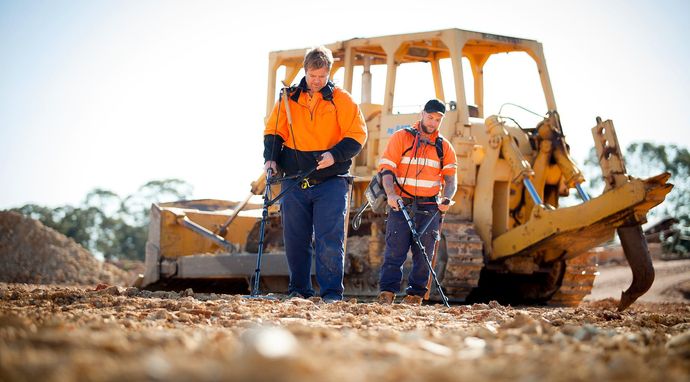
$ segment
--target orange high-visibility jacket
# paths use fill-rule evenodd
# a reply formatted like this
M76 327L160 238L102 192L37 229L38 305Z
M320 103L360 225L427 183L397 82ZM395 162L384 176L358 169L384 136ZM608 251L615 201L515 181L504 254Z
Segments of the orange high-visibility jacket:
M456 153L449 141L444 138L442 142L443 150L443 163L441 163L435 145L435 140L439 136L438 130L431 135L428 141L422 140L420 133L415 135L403 129L395 132L391 137L383 154L378 163L378 171L389 170L395 174L398 184L403 187L405 192L400 191L400 187L396 187L396 194L405 197L413 196L428 197L438 195L444 176L449 175L456 175L457 169ZM412 126L419 132L419 121Z
M353 158L361 149L367 138L366 124L363 115L349 93L335 86L329 81L325 87L310 98L307 92L306 80L303 78L298 87L291 90L289 98L292 128L289 127L284 100L278 100L266 122L264 133L264 160L276 160L280 168L289 176L315 167L319 157L323 152L330 151L335 161L334 165L316 172L311 177L317 179L323 179L331 176L347 174Z

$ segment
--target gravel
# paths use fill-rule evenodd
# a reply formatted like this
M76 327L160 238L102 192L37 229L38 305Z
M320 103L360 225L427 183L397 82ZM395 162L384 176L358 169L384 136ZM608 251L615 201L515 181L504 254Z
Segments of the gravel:
M503 380L520 381L548 380L553 381L629 380L687 381L690 374L690 305L686 303L637 303L623 313L616 312L617 301L609 299L585 303L577 308L513 307L496 303L452 306L431 305L418 307L399 305L385 306L353 300L326 304L319 298L304 299L275 296L248 298L237 295L165 292L156 294L134 288L102 285L96 288L11 284L0 284L0 375L14 381L130 380L203 381L236 380L333 381L337 380L378 381L458 380L489 381Z

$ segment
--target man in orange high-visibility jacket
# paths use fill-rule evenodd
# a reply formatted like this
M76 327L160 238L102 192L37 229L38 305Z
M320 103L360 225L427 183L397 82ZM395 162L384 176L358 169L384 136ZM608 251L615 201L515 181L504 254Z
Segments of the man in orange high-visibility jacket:
M429 276L429 270L420 248L414 243L411 232L403 214L398 205L400 199L414 211L414 224L418 230L430 223L420 239L430 257L436 241L439 237L440 214L435 213L447 211L457 188L457 167L455 151L449 141L439 135L438 130L446 111L445 104L438 100L434 99L427 102L421 114L421 119L410 128L396 131L391 137L379 162L379 170L390 208L386 225L384 260L381 270L379 284L380 292L378 300L382 304L392 304L396 293L400 291L402 276L402 267L411 248L413 256L413 265L410 273L403 303L420 305L427 290L427 283Z
M308 51L304 60L305 76L296 88L290 88L289 104L292 126L288 122L284 100L279 99L267 121L264 133L264 149L265 169L271 168L275 174L278 167L285 175L294 175L316 167L316 171L300 184L290 189L280 202L285 248L290 273L289 292L291 296L312 297L315 293L311 281L312 255L315 261L315 271L321 297L327 302L342 300L343 284L345 229L347 223L345 219L348 208L349 172L353 157L360 151L366 140L367 134L365 121L359 107L345 90L337 87L328 79L333 62L332 52L323 46ZM284 190L297 180L286 180L281 184Z

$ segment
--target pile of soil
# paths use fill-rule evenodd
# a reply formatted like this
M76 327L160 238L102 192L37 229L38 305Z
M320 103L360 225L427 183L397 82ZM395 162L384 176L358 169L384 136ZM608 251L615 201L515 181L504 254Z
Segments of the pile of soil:
M350 301L325 304L320 298L296 299L245 298L237 295L202 294L187 290L181 293L115 287L89 288L0 284L0 375L16 381L67 381L78 380L105 381L133 380L168 381L367 381L578 381L687 381L690 374L690 306L686 303L636 303L624 312L616 312L617 300L609 299L584 304L577 308L513 307L495 303L445 307L438 305L421 306L391 305Z
M91 285L102 283L117 285L128 285L132 280L132 275L112 265L100 261L84 248L71 239L33 219L24 216L18 213L9 211L0 211L0 281L14 283L77 285Z

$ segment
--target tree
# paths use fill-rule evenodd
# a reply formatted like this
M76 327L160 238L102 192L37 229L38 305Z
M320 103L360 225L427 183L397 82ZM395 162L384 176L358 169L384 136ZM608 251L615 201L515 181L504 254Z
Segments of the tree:
M162 201L181 200L188 198L192 191L192 186L184 181L177 179L167 179L163 180L158 180L150 181L140 187L137 192L122 199L120 207L121 212L130 220L129 223L135 225L148 224L148 215L150 206L154 203Z
M144 260L147 237L148 217L151 204L166 200L185 200L192 194L192 186L179 179L152 180L140 187L137 192L124 198L111 191L99 188L94 189L87 194L80 206L76 207L65 205L53 209L33 204L28 204L14 210L39 221L76 241L93 253L102 256L105 260L123 259Z
M682 225L690 225L690 152L685 148L675 145L666 145L647 142L631 143L625 150L624 157L627 173L638 178L644 178L657 175L667 170L671 175L670 181L675 187L666 197L665 201L659 206L651 210L649 215L655 217L672 216L679 220ZM604 186L595 149L593 147L589 153L583 170L590 183L587 187L592 195L600 195Z

